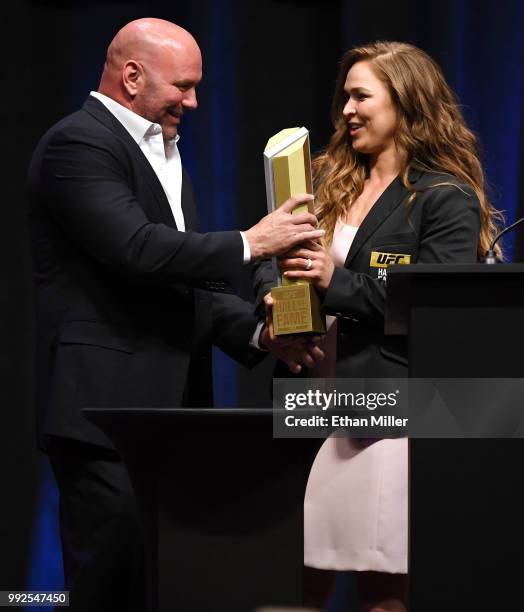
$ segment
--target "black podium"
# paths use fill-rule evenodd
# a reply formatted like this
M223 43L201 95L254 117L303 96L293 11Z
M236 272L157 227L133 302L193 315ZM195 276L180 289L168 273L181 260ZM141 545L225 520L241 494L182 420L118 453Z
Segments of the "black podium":
M86 416L108 434L122 455L132 479L142 513L148 553L148 612L248 612L262 605L300 605L302 597L303 540L303 499L310 468L322 440L272 439L272 410L266 409L85 409Z
M524 485L524 439L415 439L410 441L410 612L519 609L524 606L521 588L522 568L510 560L524 551L524 535L522 527L524 504L520 493ZM524 265L503 265L424 265L396 266L388 269L388 309L385 331L394 334L409 334L409 376L423 378L524 378Z

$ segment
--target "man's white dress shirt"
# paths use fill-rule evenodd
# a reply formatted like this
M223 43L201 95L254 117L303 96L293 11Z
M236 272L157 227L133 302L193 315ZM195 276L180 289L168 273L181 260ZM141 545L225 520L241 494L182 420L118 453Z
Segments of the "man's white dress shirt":
M185 223L181 204L182 174L181 160L177 144L179 135L164 144L161 126L146 119L126 108L114 100L98 92L93 92L89 94L98 99L120 122L138 145L151 165L163 188L170 205L178 231L185 231Z

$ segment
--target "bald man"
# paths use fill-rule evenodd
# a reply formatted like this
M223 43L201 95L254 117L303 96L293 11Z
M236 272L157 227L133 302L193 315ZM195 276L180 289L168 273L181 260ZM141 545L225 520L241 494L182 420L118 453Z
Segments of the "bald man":
M48 451L60 491L61 531L66 581L73 610L143 610L143 546L138 534L135 502L127 474L109 439L81 416L82 406L145 407L210 406L212 402L210 347L213 342L235 358L248 365L256 361L256 321L248 305L226 291L248 262L284 252L302 241L321 237L314 215L290 215L293 206L311 196L295 198L245 232L234 231L199 234L192 189L177 148L178 129L185 112L197 108L196 88L202 77L201 53L193 37L179 26L157 19L142 19L127 24L111 41L98 91L91 93L81 110L57 123L42 139L34 154L29 175L38 317L37 376L38 429L40 444ZM274 342L263 328L260 342L296 369L321 357L315 346Z

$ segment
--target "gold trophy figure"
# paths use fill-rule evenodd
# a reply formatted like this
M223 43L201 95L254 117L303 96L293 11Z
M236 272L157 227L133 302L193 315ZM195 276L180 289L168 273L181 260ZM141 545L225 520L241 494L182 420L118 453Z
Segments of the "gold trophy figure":
M313 194L311 171L311 161L308 129L303 127L284 129L268 140L264 153L264 161L268 212L272 212L289 198L300 193ZM280 274L274 257L273 264L277 285L271 291L273 302L273 326L275 335L283 335L303 333L325 334L325 321L322 315L318 295L309 280L288 280ZM313 203L298 205L292 213L313 212Z

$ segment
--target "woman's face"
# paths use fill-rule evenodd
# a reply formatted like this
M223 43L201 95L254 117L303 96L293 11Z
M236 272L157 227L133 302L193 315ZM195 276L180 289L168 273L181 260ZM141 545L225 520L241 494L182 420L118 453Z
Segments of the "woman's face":
M344 87L345 92L348 98L343 110L343 115L349 126L349 131L352 141L352 146L355 151L365 154L376 155L395 147L394 136L396 132L398 119L397 112L388 89L384 83L376 76L369 62L361 61L354 64L348 72Z

